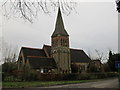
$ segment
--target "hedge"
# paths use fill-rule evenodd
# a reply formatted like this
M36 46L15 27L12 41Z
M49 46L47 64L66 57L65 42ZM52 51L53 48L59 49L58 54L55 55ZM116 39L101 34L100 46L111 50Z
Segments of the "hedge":
M117 77L118 75L118 73L114 72L109 72L107 73L79 73L65 74L40 74L40 73L36 75L36 73L31 73L28 77L18 76L18 78L16 77L15 79L15 77L11 75L12 76L6 76L4 79L4 81L54 81L69 80L83 80L98 79L109 78L113 77Z
M44 81L51 81L64 80L84 80L97 79L109 78L113 77L117 77L118 75L119 74L114 72L111 72L107 73L83 73L77 74L79 73L75 74L77 73L67 74L39 74L39 80Z

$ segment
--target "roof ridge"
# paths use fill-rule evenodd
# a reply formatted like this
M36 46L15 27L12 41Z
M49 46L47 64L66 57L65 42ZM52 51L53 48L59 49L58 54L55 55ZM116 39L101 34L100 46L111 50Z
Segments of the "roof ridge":
M75 50L84 51L81 49L77 49L71 48L70 49Z
M45 45L45 44L42 46L47 46L51 47L51 45Z
M21 47L24 48L29 49L33 49L44 50L40 48L35 48L29 47Z
M51 58L53 57L49 57L37 56L26 56L29 58Z

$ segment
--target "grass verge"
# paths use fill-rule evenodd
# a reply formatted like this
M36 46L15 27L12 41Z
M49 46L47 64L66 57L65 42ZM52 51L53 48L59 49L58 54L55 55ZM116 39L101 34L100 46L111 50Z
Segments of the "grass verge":
M96 80L81 80L77 81L39 81L41 82L37 81L25 82L2 82L3 89L4 88L22 88L25 87L23 88L28 87L41 87L45 86L58 85L71 84L82 83L89 82L98 81Z

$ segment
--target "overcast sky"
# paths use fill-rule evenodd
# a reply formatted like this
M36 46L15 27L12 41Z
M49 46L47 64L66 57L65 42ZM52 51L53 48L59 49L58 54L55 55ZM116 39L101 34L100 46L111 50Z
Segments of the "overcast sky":
M99 50L99 52L103 52L105 57L107 57L109 49L116 53L118 52L118 14L116 11L116 9L115 2L78 2L77 5L76 9L77 13L74 12L74 11L68 16L62 14L63 19L65 28L68 33L69 33L70 39L70 47L72 48L83 49L87 54L90 53L91 53L94 58L96 56L95 51L95 49ZM22 21L19 19L17 19L13 18L8 20L3 17L2 31L2 35L5 42L12 45L17 46L18 46L19 51L22 46L30 47L41 48L42 48L43 44L51 45L51 36L54 30L56 21L57 14L57 10L56 12L51 12L50 16L43 13L40 13L38 19L33 21L35 22L32 24Z

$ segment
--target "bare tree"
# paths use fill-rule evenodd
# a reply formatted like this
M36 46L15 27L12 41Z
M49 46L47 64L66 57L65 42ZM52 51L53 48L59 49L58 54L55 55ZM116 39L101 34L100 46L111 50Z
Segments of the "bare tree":
M96 59L101 61L102 63L104 60L108 60L107 59L104 55L104 53L99 51L100 50L95 49L95 52L96 56L94 56L92 52L89 50L88 51L88 55L91 60L92 60Z
M92 53L89 49L87 52L90 59L92 60L93 58Z
M64 12L67 16L68 15L72 12L71 11L75 10L76 2L74 2L70 0L4 0L3 4L2 5L3 11L3 15L9 18L14 15L15 17L19 17L24 19L25 20L30 21L28 22L33 22L33 18L36 18L37 17L39 12L42 11L46 14L50 14L50 9L53 8L51 9L55 11L56 9L56 7L61 7L63 14Z
M104 56L104 53L99 51L100 50L95 49L96 55L97 53L97 58L95 59L101 60L99 61L104 62L104 60L107 60L107 57Z
M95 49L95 51L98 57L97 58L97 59L102 60L103 58L103 52L99 52L99 50Z
M120 0L116 0L117 10L120 14Z
M2 63L2 40L0 36L0 63ZM1 67L0 66L0 68L1 68Z
M18 51L17 47L13 47L13 46L3 41L2 44L2 62L16 62L17 58L17 49Z

